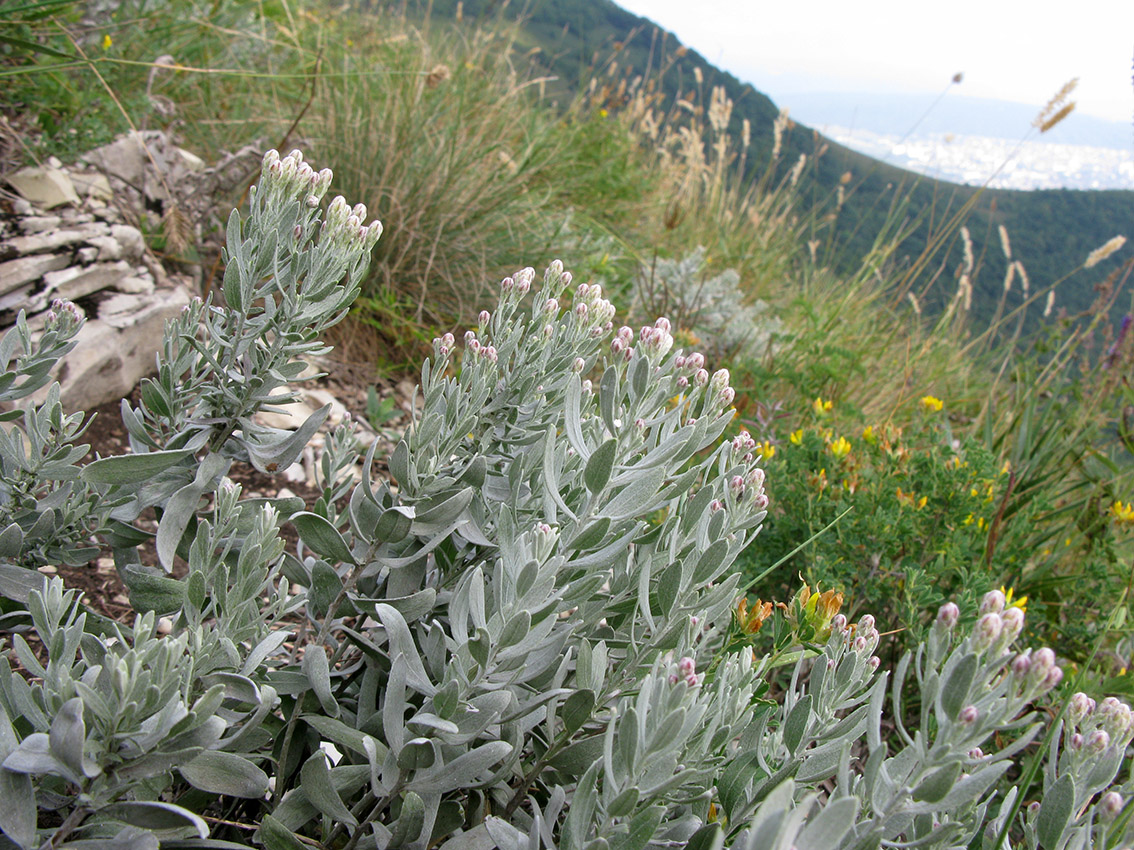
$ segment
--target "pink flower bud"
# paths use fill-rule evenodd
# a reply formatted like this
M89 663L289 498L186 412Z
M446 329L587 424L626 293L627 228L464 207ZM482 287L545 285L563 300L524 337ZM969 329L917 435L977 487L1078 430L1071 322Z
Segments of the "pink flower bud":
M572 370L577 373L582 372L586 365L584 359L581 357L577 357L573 362L572 366Z
M710 511L714 513L723 509L724 505L722 501L718 499L713 499L710 504Z
M684 389L688 387L689 383L688 379L684 376L679 376L676 382L679 388Z
M1006 634L1010 640L1019 635L1023 629L1025 618L1024 612L1020 608L1012 607L1004 611L1001 616Z
M1004 609L1005 603L1005 596L1000 590L992 590L985 594L982 600L979 611L982 614L993 612L998 613Z
M570 286L574 277L570 271L564 271L561 277L561 285L566 288Z
M638 430L642 430L645 428L646 424L645 420L640 417L635 420L635 426Z
M693 658L686 656L681 659L678 664L678 668L682 675L687 676L695 672L695 661Z
M724 405L727 406L732 404L735 398L735 390L731 387L725 387L721 392L721 400Z
M476 340L476 332L470 329L465 332L464 336L464 340L467 345L471 343Z
M1077 722L1090 714L1093 709L1093 701L1085 693L1077 692L1071 698L1069 706L1069 714L1072 721Z
M847 624L847 617L841 613L837 613L831 620L831 627L834 632L840 633L846 630Z
M973 705L966 705L961 711L959 715L960 722L966 725L970 725L976 722L979 716L979 710Z
M611 347L612 353L616 355L621 353L625 350L626 346L622 339L619 337L615 337L611 342Z
M489 324L491 317L490 313L486 310L482 310L478 315L478 322L481 327L485 327Z
M948 602L940 606L937 612L937 621L945 628L950 629L957 625L957 621L960 617L960 610L955 602Z
M586 318L588 311L587 303L580 303L575 306L574 311L575 314L578 319L582 320Z
M868 661L869 666L874 670L877 670L880 665L881 661L878 656L871 656Z
M1031 661L1028 655L1024 654L1019 654L1013 660L1011 666L1012 671L1016 676L1023 677L1028 673L1031 666Z
M974 747L968 752L968 756L972 759L977 760L984 758L984 753L980 747Z
M670 674L668 678L670 685L676 685L680 681L680 677L676 674Z
M869 614L864 614L859 620L858 627L861 632L869 632L874 629L875 623L875 618Z
M1047 674L1043 682L1043 686L1045 690L1049 690L1057 686L1062 680L1064 674L1061 668L1057 667L1053 667Z
M1110 736L1104 729L1098 729L1090 733L1086 741L1086 746L1091 750L1097 753L1105 751L1110 745Z
M664 317L659 317L655 323L655 327L664 332L665 333L669 333L671 329L671 325L668 319Z
M506 293L511 291L514 287L514 281L512 277L507 277L502 280L501 285L501 290Z
M694 376L694 380L697 386L704 386L709 380L709 373L704 369L702 368L697 370Z
M1120 814L1124 805L1123 797L1118 793L1114 791L1109 791L1101 797L1099 804L1099 808L1105 820L1112 820Z
M1071 736L1069 744L1072 749L1077 751L1081 749L1084 743L1084 739L1082 734L1076 732Z
M705 358L701 353L695 352L693 354L689 355L686 361L686 365L693 370L698 370L703 368L705 363Z
M682 355L677 355L674 360L674 367L678 369L683 368L687 359Z
M619 328L617 336L627 345L631 344L634 338L633 330L627 326L623 326Z

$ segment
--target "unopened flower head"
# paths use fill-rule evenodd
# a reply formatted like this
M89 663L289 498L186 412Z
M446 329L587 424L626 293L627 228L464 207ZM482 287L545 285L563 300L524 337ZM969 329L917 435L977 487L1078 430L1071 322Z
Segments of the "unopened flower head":
M957 623L960 615L959 607L954 602L946 602L940 607L937 615L936 622L945 628L950 629Z
M1005 594L998 590L992 590L985 594L982 600L979 611L982 615L991 612L998 613L1004 609L1005 603Z
M982 651L992 646L999 638L1003 629L1003 623L998 613L990 611L981 616L974 628L972 639L974 646L978 651Z

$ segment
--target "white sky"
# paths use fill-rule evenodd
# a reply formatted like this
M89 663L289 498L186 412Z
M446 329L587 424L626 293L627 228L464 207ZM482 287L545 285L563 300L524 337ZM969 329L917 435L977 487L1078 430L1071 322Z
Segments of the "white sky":
M1051 0L807 0L801 3L770 0L615 0L622 7L655 21L712 62L769 95L780 105L789 93L846 91L940 93L956 71L964 73L964 82L952 90L960 95L1016 101L1041 107L1069 78L1080 77L1075 97L1080 112L1127 123L1134 121L1134 89L1131 78L1134 55L1134 0L1079 0L1057 3Z

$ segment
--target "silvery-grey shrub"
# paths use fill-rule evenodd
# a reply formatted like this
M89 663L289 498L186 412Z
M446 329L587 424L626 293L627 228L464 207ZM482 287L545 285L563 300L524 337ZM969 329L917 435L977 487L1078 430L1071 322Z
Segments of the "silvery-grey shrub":
M891 670L880 669L876 623L833 617L825 644L798 646L791 679L770 699L771 662L738 637L734 559L756 537L768 504L750 436L719 441L733 416L728 372L709 373L702 354L674 351L669 321L615 329L613 304L553 261L538 288L531 268L503 280L499 304L460 339L445 333L422 369L420 412L388 461L392 482L374 474L374 447L360 461L348 422L331 430L320 465L323 495L309 511L295 499L246 499L224 476L235 462L272 472L291 463L327 414L321 410L293 434L259 427L252 414L285 398L326 328L348 309L379 227L337 198L321 219L320 198L331 176L271 152L247 220L232 214L223 305L197 302L168 327L158 376L145 384L139 407L122 406L133 453L86 464L72 477L99 497L99 543L111 549L138 613L131 625L96 618L55 578L24 593L33 640L16 633L0 666L0 827L3 846L190 850L353 848L655 848L1088 847L1128 842L1127 786L1113 786L1134 728L1128 706L1076 695L1053 722L1032 708L1063 676L1050 649L1016 649L1025 617L993 591L974 628L962 634L955 605L944 606L926 642ZM1043 754L1041 801L1020 800L1011 766L1028 763ZM285 521L300 535L289 553L278 532ZM155 535L137 521L147 507L160 517Z
M782 320L773 314L767 302L745 296L739 273L731 267L713 276L705 270L705 249L699 246L680 260L660 257L641 265L635 279L632 311L636 314L667 313L683 330L699 338L713 356L751 358L764 355L783 328Z

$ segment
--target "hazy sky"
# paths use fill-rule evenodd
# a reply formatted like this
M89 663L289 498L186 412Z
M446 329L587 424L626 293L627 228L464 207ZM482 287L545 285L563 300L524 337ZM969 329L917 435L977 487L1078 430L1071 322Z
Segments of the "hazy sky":
M1002 0L815 0L803 3L760 0L615 0L620 6L657 22L707 59L784 104L786 95L802 91L941 92L956 72L964 72L964 82L953 90L958 94L1023 102L1040 108L1069 78L1081 78L1075 97L1080 112L1118 121L1134 121L1134 89L1130 80L1134 47L1134 0L1077 0L1067 3Z

